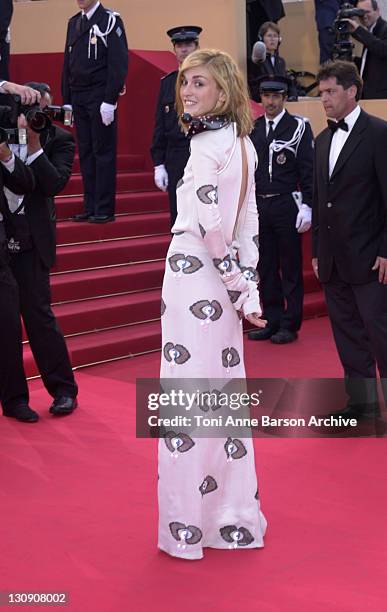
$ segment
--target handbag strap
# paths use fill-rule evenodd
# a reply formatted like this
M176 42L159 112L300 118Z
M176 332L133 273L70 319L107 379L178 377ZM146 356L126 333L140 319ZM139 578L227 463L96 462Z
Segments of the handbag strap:
M243 206L246 197L248 180L247 155L244 140L243 138L240 138L241 149L242 169L241 189L240 190L238 206L236 218L234 227L233 232L233 240L235 240L237 227L238 225L241 210Z

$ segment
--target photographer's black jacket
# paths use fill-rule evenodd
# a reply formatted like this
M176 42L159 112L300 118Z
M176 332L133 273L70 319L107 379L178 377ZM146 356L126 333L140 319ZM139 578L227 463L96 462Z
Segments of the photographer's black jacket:
M254 129L250 137L256 149L258 157L258 166L256 172L256 194L290 194L294 191L302 190L303 203L312 206L313 179L313 136L311 128L308 122L305 123L305 130L300 142L296 156L287 149L273 154L272 180L270 183L269 170L269 148L266 135L265 115L256 120ZM297 127L297 122L294 116L285 111L274 132L275 140L290 141Z
M62 80L62 95L64 104L71 104L71 93L95 90L102 91L104 103L116 104L119 94L124 86L128 68L128 47L123 23L119 15L116 15L116 22L110 34L106 36L107 47L99 36L90 36L89 31L95 24L103 34L107 29L110 13L101 4L87 23L87 29L82 32L81 27L82 12L77 13L69 20L67 33ZM97 50L97 57L94 56Z
M70 178L75 150L74 138L71 133L53 124L50 129L40 134L40 141L44 152L35 159L27 170L32 173L35 180L34 190L28 189L16 193L26 194L23 202L25 210L25 214L32 243L38 252L43 264L48 268L52 267L55 261L56 247L56 215L54 197L62 191ZM7 238L11 238L17 227L8 208L6 208L4 216ZM7 184L11 192L16 190ZM17 157L16 162L20 163Z
M351 35L357 40L363 43L367 50L367 55L363 75L362 75L364 83L362 99L383 99L387 98L387 22L379 17L371 34L365 27L360 27ZM361 59L359 59L358 64L359 70L361 65Z
M151 150L151 155L155 166L167 163L174 157L174 151L178 150L176 155L180 154L182 149L187 152L189 151L189 140L180 127L175 109L175 91L178 71L173 71L161 79L160 88L156 109L155 125Z

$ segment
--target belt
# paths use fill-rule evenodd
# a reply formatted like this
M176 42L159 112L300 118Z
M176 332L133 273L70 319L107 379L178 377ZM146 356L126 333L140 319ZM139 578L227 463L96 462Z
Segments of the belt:
M265 198L269 198L282 195L283 194L277 193L271 194L271 193L269 194L257 194L257 197Z

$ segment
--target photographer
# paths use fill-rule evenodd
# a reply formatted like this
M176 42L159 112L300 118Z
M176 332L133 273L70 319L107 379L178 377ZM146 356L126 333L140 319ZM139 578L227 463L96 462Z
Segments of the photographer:
M4 189L8 205L4 216L11 270L19 286L20 309L32 351L46 389L54 399L49 411L55 415L70 414L76 407L77 386L75 382L65 342L51 308L49 272L55 260L55 211L54 198L64 187L70 178L75 150L74 139L70 133L48 121L47 127L38 133L30 128L23 114L18 118L18 126L27 130L27 145L9 145L15 154L30 167L34 175L36 185L34 191L21 197L16 195L12 189ZM40 109L44 109L53 103L48 84L31 82L27 84L41 93Z
M18 288L8 265L7 243L3 219L3 215L6 210L6 202L3 190L4 185L16 193L32 193L35 183L33 172L12 153L6 142L0 142L0 336L1 340L0 361L0 400L2 404L4 415L15 418L22 421L31 422L38 420L38 415L28 405L28 389L23 367L22 354L22 334L19 307ZM23 103L32 104L40 101L40 94L31 88L8 82L0 81L0 94L19 94ZM0 111L0 126L3 126L3 112Z
M380 15L380 11L376 0L358 0L356 7L364 11L364 15L359 18L347 19L352 37L364 44L363 53L358 66L364 85L362 99L382 99L387 98L387 23Z

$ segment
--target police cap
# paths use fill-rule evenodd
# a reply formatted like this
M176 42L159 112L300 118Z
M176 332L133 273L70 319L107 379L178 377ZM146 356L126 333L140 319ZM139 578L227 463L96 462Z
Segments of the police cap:
M290 79L284 76L276 75L265 75L259 78L259 92L275 92L280 93L287 94L290 83Z
M202 28L197 26L180 26L169 29L166 34L170 37L173 44L180 42L197 41L200 33L202 32Z

